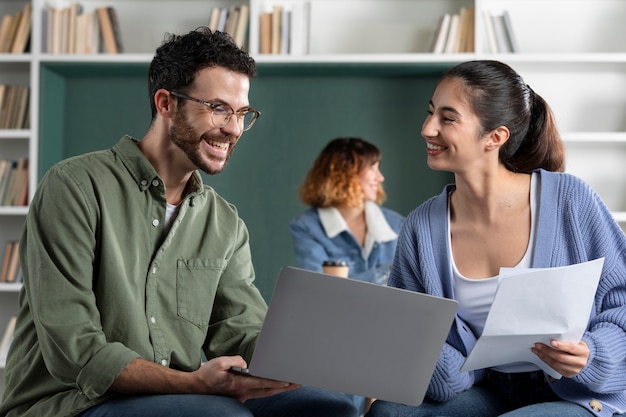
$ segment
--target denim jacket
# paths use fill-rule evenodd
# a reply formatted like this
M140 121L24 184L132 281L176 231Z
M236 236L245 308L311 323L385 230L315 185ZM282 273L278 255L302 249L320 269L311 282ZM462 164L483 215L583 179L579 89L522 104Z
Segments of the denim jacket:
M310 208L291 221L289 227L293 242L294 251L299 267L310 270L321 271L323 261L340 259L346 261L349 266L349 277L358 280L382 284L386 283L388 273L395 251L399 230L404 220L403 216L389 209L379 206L372 202L366 202L365 209L368 232L364 248L352 235L338 210L334 208Z

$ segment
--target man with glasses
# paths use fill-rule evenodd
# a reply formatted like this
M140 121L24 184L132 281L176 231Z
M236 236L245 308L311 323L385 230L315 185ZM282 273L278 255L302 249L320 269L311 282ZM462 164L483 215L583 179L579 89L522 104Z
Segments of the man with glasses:
M153 121L141 141L125 136L113 148L62 161L49 170L41 182L31 204L19 248L24 280L15 337L5 368L6 386L0 416L165 417L181 416L356 417L352 404L339 394L293 384L238 375L229 371L233 367L247 367L263 321L267 306L253 284L254 276L247 231L235 208L202 182L198 169L212 175L222 171L242 134L252 126L261 114L248 103L250 80L256 73L255 61L225 34L202 28L181 36L171 35L157 50L149 71L149 93Z

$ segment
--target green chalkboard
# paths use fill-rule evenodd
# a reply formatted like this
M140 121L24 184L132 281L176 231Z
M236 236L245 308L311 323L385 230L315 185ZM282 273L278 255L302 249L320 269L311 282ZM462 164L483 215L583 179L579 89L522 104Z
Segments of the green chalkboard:
M288 227L289 220L306 208L298 200L297 189L317 154L328 141L337 136L358 136L376 144L383 153L382 169L388 198L385 205L405 215L426 199L438 193L452 178L449 174L431 171L425 164L424 139L419 135L429 98L444 68L435 67L391 65L275 66L259 65L259 75L252 81L250 104L262 112L262 116L254 127L243 135L224 173L203 179L236 206L249 228L258 286L266 299L270 299L276 275L282 266L295 264ZM39 157L38 171L40 176L52 165L63 158L112 146L125 133L141 139L150 122L146 77L147 64L73 64L47 63L42 65L41 82Z

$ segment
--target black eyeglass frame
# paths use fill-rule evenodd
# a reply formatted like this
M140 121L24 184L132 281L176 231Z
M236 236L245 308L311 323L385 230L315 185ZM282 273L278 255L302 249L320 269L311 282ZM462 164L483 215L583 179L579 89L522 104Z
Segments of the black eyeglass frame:
M205 106L211 111L211 120L216 127L221 128L225 126L229 123L233 115L236 115L238 120L243 121L247 113L254 114L247 126L243 124L243 131L247 131L254 125L256 121L261 115L261 113L255 109L250 107L244 110L236 111L226 104L220 103L212 103L196 98L192 97L180 92L168 90L171 95L175 97L196 102ZM218 116L224 116L224 123L222 124L215 123L213 116L216 114L216 110L219 111L218 109L222 109L228 114L225 116L218 114Z

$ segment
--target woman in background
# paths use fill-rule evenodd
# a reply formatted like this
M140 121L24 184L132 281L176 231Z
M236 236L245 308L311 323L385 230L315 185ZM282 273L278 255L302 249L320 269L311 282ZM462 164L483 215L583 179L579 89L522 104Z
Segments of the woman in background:
M321 272L323 262L329 260L341 260L347 262L349 269L349 278L380 284L386 284L389 270L395 252L398 234L404 218L394 211L380 206L386 196L382 186L384 178L380 170L381 153L376 146L360 138L342 137L330 141L317 157L299 191L302 202L311 207L293 220L289 225L298 266L305 269ZM355 403L362 412L367 406L363 397L354 396Z
M390 286L456 299L459 303L458 313L435 369L423 404L417 408L376 400L367 417L447 417L540 417L566 416L571 417L613 416L626 412L626 237L599 196L584 181L563 172L564 149L549 106L511 67L496 61L471 61L454 66L440 81L429 103L428 114L422 128L429 168L455 173L455 183L446 187L440 195L427 201L409 215L401 232L389 282ZM560 267L602 258L604 264L587 328L581 341L552 341L548 344L536 343L528 348L540 359L564 377L557 379L551 378L532 363L511 363L493 368L461 372L460 368L482 331L498 285L500 267L527 268Z

